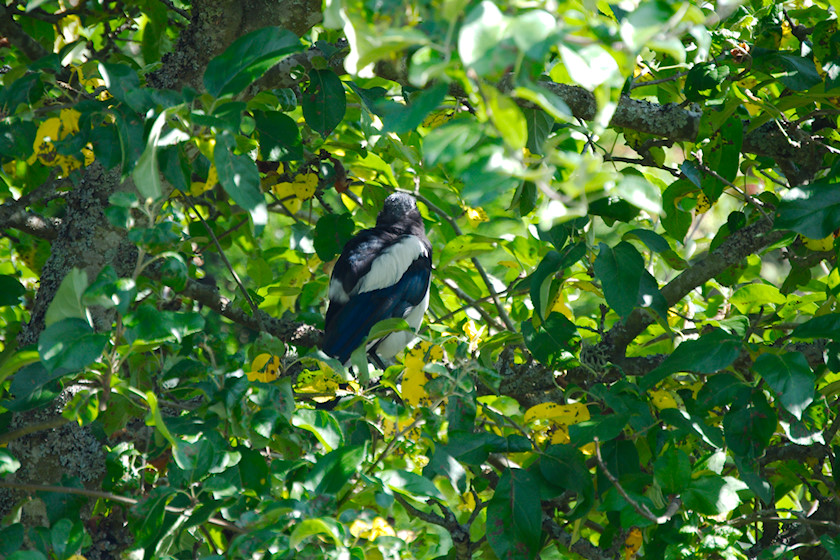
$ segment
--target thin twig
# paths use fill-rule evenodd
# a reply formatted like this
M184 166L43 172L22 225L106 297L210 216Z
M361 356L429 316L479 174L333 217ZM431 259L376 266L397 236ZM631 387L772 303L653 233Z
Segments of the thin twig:
M106 500L133 506L141 502L136 499L107 492L82 488L9 482L4 480L0 480L0 487L15 490L19 490L27 492L48 492L79 495L93 498ZM209 518L206 522L211 524L243 535L247 530L222 519L214 518ZM190 512L193 508L182 508L167 505L164 509L168 512L183 515Z
M665 513L660 516L654 515L645 504L641 504L632 499L629 495L623 488L617 479L608 469L601 456L599 439L594 438L596 457L598 464L606 476L614 486L619 493L633 508L636 512L651 521L657 524L664 524L677 512L681 504L680 499L674 495Z
M476 310L489 325L499 330L503 330L502 326L498 324L492 316L491 316L480 306L478 301L474 300L454 284L444 279L443 284L448 288L460 299L467 302L468 306Z
M175 6L171 0L160 0L163 4L167 6L168 9L178 14L188 21L192 20L191 19L191 15L190 13Z
M489 276L477 258L473 257L471 261L480 275L492 299L500 318L508 330L516 332L516 327L510 318L503 306ZM401 191L410 194L422 202L431 210L448 222L458 236L464 235L454 218L423 196L417 193L406 191Z
M265 331L260 311L251 298L247 290L225 254L219 242L212 229L185 194L181 193L183 200L202 223L217 249L219 254L226 266L252 310L253 315L259 326L259 331Z
M30 425L0 435L0 447L27 435L41 431L60 427L69 422L66 418L59 416L42 423Z
M695 164L703 170L743 195L746 201L747 202L752 205L761 213L764 218L770 219L768 215L763 208L763 204L757 201L745 190L743 190L730 181L726 179L704 164L698 154L696 152L691 155L694 155L696 159Z

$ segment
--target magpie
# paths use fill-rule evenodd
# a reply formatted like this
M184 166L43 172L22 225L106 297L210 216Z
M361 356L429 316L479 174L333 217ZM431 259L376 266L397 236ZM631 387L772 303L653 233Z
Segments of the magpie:
M325 353L344 363L348 362L353 351L362 344L376 323L387 318L404 318L414 331L419 329L429 302L429 292L432 264L432 247L426 236L422 219L414 198L406 193L394 193L387 197L377 219L375 227L361 231L346 244L333 270L329 288L329 304L325 319L325 331L322 347ZM402 331L392 333L368 345L368 353L378 366L383 367L383 360L391 359L412 340L414 333Z

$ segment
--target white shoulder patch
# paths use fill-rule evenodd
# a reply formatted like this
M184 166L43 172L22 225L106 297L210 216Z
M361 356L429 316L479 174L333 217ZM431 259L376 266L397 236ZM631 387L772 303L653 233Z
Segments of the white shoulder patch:
M351 295L373 291L395 285L405 273L413 262L421 255L427 255L427 251L419 239L412 235L406 235L383 252L372 262L370 270L360 280L352 290ZM332 298L332 282L330 292Z
M349 296L346 292L343 287L342 282L337 279L333 278L330 282L329 291L329 300L342 304L349 302Z

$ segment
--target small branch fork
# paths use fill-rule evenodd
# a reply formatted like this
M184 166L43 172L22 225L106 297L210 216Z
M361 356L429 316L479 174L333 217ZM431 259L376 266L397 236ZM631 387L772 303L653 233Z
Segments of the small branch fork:
M595 438L596 461L608 479L614 486L618 492L631 506L640 515L657 524L663 524L670 520L677 512L681 504L681 500L677 496L673 496L664 514L659 516L655 515L647 506L636 501L625 491L618 480L608 469L601 455L599 439Z

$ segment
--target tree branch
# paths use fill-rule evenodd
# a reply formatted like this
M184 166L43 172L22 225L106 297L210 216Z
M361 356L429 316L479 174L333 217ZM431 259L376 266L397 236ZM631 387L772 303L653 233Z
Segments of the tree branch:
M718 247L701 260L682 272L670 282L660 289L668 307L673 306L689 293L720 273L728 267L738 263L748 256L782 239L788 234L784 231L772 231L772 220L762 217L760 220L733 233ZM626 349L630 342L654 321L650 311L638 308L633 311L625 322L616 323L607 333L598 346L610 356L613 361L623 358Z
M5 37L27 57L32 61L37 60L49 54L47 50L33 38L23 31L23 29L14 21L12 13L4 5L0 5L0 33Z
M260 331L260 322L264 327L264 331L287 343L307 347L319 347L323 333L318 329L308 324L277 319L258 309L256 313L260 316L259 322L256 317L248 314L240 308L234 305L232 301L220 294L215 286L203 284L193 279L188 279L185 288L179 293L196 301L220 314L234 322L255 331ZM144 269L143 274L152 279L160 282L163 278L158 266L150 265Z
M4 488L29 492L47 492L79 495L91 498L101 499L133 506L141 502L136 499L107 492L80 488L46 485L18 483L0 480L0 488ZM243 534L247 532L245 529L221 519L213 518L208 518L207 523L229 530L238 534ZM183 515L191 514L191 508L182 508L167 505L164 509L168 512Z

